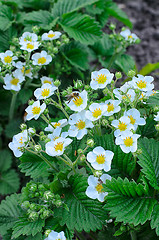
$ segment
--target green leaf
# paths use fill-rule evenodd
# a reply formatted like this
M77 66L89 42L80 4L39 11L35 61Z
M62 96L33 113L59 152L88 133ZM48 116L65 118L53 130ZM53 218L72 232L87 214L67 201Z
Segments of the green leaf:
M63 15L64 14L76 11L79 9L92 4L93 3L99 1L97 0L79 0L81 1L77 0L59 0L58 2L54 4L54 6L52 10L52 16L57 17L59 17Z
M138 157L139 159L138 163L142 168L141 172L142 171L147 179L149 180L149 184L157 190L159 190L159 142L158 142L153 139L149 139L145 138L141 139L140 137L138 144L138 149L139 147L142 151L142 155L141 153Z
M30 153L26 152L28 153L23 154L21 158L20 159L22 163L19 165L19 169L20 167L22 173L25 173L26 176L30 176L32 178L37 178L42 176L45 177L49 176L48 170L49 166L39 157L31 153Z
M84 44L89 45L87 44L92 44L99 39L102 33L98 24L94 19L89 16L85 14L77 13L70 13L64 15L62 20L60 23L60 24L63 28L69 35L69 36L73 38L77 41L79 41Z
M132 24L125 12L124 12L120 9L116 3L112 2L112 0L108 0L106 3L105 11L110 15L114 17L125 24L127 26L130 28L132 28Z
M11 153L8 149L6 150L1 150L0 153L0 173L7 171L11 166L12 161L12 157Z
M96 55L100 55L104 57L108 56L112 56L114 52L113 39L112 41L109 37L109 35L104 33L102 38L92 46L90 47L98 54Z
M33 93L32 90L27 88L28 89L21 89L19 93L18 97L21 103L23 104L27 103L27 101L31 98Z
M146 124L143 126L139 126L138 131L137 129L137 133L141 134L142 138L143 137L151 138L156 135L156 131L155 127L156 121L155 121L152 119L147 118L146 120Z
M9 194L13 193L18 191L20 183L18 174L16 173L14 169L10 169L12 170L8 170L7 172L3 172L0 176L0 192L2 195Z
M136 227L139 223L143 225L147 220L150 220L154 205L155 205L157 201L149 196L143 185L139 184L138 184L134 181L129 182L129 181L126 177L124 180L120 178L116 179L112 178L110 182L107 179L104 189L108 194L106 197L107 202L105 206L107 210L111 211L110 212L110 216L117 219L115 220L117 221L125 223L124 224L128 223L130 224L134 224Z
M139 74L144 75L144 76L149 74L157 69L159 69L159 62L155 63L149 63L144 66L140 71Z
M104 223L106 218L107 218L106 213L103 209L103 204L97 200L93 200L87 197L85 193L87 186L88 188L87 178L80 175L77 175L73 177L70 177L69 181L71 188L63 190L62 192L65 196L64 200L69 209L69 211L68 212L65 208L55 209L55 217L59 217L61 218L60 223L62 225L66 224L69 230L73 230L75 229L80 232L80 231L85 230L83 231L89 232L90 230L95 231L98 229L102 229L102 227Z
M12 25L12 19L13 21L12 13L12 9L10 7L3 5L1 6L0 17L0 30L5 31Z
M118 56L115 61L116 66L118 67L120 71L122 71L126 74L127 74L129 70L135 70L135 62L132 56L125 54Z
M16 28L12 27L11 27L8 29L4 32L5 31L0 31L0 50L1 52L4 51L8 50L10 46L11 41L13 37L16 37L17 33L17 32Z
M18 134L20 130L19 127L22 122L22 119L19 119L17 118L13 120L9 123L8 124L6 127L5 132L5 133L8 138L12 138L15 134Z
M96 146L100 146L104 148L105 150L109 150L113 152L114 153L114 157L113 157L111 169L109 173L112 176L119 176L123 177L128 176L126 177L131 176L132 173L135 167L135 163L131 153L127 154L126 154L121 150L119 146L117 146L114 142L114 138L112 134L110 135L104 135L100 137L95 136L94 141L95 139L96 145Z
M43 220L39 218L38 221L33 222L29 222L28 220L29 219L25 217L21 217L15 224L13 228L13 231L12 238L16 238L22 235L28 235L26 236L30 235L34 236L38 233L41 232L41 231L45 224L45 220Z
M88 69L88 56L86 47L81 44L78 42L72 42L66 45L63 45L63 48L62 46L61 51L63 55L73 66L78 68L82 70L84 70Z
M1 204L0 205L0 232L1 234L5 234L7 231L9 229L13 227L19 216L21 216L21 210L18 204L19 198L20 200L20 195L14 194L10 196L8 196L7 195L6 200L2 200Z
M154 229L155 227L156 233L159 237L159 213L158 215L159 211L159 204L156 204L154 207L151 218L151 220L150 224L152 229Z
M147 105L151 108L157 106L159 106L159 91L155 91L158 92L152 96L151 95L147 101Z

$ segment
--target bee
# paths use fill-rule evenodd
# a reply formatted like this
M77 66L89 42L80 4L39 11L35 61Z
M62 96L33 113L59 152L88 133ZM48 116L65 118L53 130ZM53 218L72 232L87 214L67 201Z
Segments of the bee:
M73 99L77 100L75 99L79 97L79 93L77 92L73 92L69 95L66 95L68 103L71 103L69 102Z

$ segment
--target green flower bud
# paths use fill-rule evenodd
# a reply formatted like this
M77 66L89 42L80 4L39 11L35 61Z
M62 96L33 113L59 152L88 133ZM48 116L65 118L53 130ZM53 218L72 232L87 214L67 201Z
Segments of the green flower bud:
M122 27L121 31L125 31L127 29L124 27Z
M34 128L30 128L29 127L28 132L30 136L34 136L36 132L36 129Z
M33 105L34 101L33 99L32 99L28 101L28 105Z
M80 80L76 80L78 81L74 82L74 88L79 89L83 88L83 82Z
M110 116L108 119L109 121L113 121L114 120L114 116Z
M122 73L120 72L116 72L115 75L116 79L118 79L122 78Z
M108 122L108 120L104 119L102 119L102 124L103 126L107 126Z
M130 77L134 77L136 74L137 73L133 70L129 70L127 76Z
M35 192L37 189L37 184L33 183L31 183L31 185L29 187L30 191Z
M63 95L64 97L68 95L68 93L65 89L62 93L62 97Z
M54 54L57 54L58 52L58 48L56 47L55 46L52 50Z
M47 138L47 136L45 135L41 136L40 135L40 139L41 141L45 141Z
M80 161L83 162L86 160L86 157L83 153L80 157Z
M57 87L59 87L61 85L61 81L57 79L57 80L54 81L54 85Z
M13 38L12 43L14 44L18 44L19 43L19 39L17 38Z
M44 210L42 214L40 216L41 219L44 219L49 217L50 213L50 211L48 210Z
M47 230L45 231L45 235L47 238L52 231L53 230L51 230Z
M49 113L49 112L48 108L46 108L43 113L45 114L45 115Z
M142 149L137 149L136 154L138 155L142 154Z
M111 33L109 36L110 39L113 39L114 37L113 33L112 35Z
M35 193L35 197L39 197L40 194L37 192Z
M95 144L93 139L88 139L87 142L87 146L91 147L95 146L93 145Z
M41 191L45 191L46 189L44 185L42 184L41 183L38 187L39 190Z
M155 128L158 133L159 131L159 124L155 125Z
M111 30L115 30L116 29L116 25L112 23L111 23L109 27Z
M39 133L40 135L41 136L45 135L43 131L42 131Z
M31 203L33 204L30 204L30 209L33 210L37 210L37 207L35 203Z
M67 38L66 34L63 34L61 37L61 39L66 39Z
M100 177L101 177L103 173L102 170L97 170L94 172L94 176L99 178Z
M54 194L50 191L45 191L43 196L44 198L44 199L48 200L52 200L54 198Z
M27 129L27 125L23 123L20 125L20 129L22 130L26 130Z
M15 51L16 47L14 46L10 46L10 49L13 53Z
M38 26L34 26L33 25L32 30L34 33L38 33L40 29Z
M63 40L63 43L68 44L70 40L68 39L70 38L67 38Z
M30 206L30 202L29 201L25 201L22 203L22 207L26 209L28 209Z
M51 98L48 98L44 100L45 104L50 104L51 100L52 102Z
M78 149L77 151L78 155L79 155L83 154L83 150L82 149Z
M31 212L29 215L29 219L32 221L37 221L39 217L39 214L36 212Z
M61 46L61 42L60 41L56 41L56 44L57 46Z
M59 207L62 205L62 201L60 200L56 200L55 203L56 206Z
M41 152L42 148L41 145L35 145L34 148L36 152Z
M153 110L155 111L153 112L158 112L159 110L159 106L155 106Z
M135 41L136 44L140 44L141 41L138 37Z

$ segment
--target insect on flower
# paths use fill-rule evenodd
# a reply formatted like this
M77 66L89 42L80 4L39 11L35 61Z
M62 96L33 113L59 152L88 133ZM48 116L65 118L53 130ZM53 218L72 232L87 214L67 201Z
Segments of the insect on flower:
M74 99L76 100L79 96L79 93L77 92L73 92L69 95L66 95L68 103L70 103L71 100Z

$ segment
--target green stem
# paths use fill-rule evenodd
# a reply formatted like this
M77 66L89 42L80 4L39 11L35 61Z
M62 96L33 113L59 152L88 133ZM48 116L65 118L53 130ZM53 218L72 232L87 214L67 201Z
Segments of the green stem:
M19 93L16 92L14 93L13 93L11 102L10 106L9 115L9 123L13 118L15 108L15 106L17 95Z
M91 166L87 161L86 159L85 162L92 172L94 175L94 170Z
M57 103L53 100L52 99L52 103L49 104L51 104L60 109L61 109L61 110L67 118L68 120L69 118L69 116L63 107L63 106Z
M72 166L67 162L69 161L67 161L63 158L60 156L56 156L57 158L62 160L65 164L72 168Z
M130 231L131 240L137 240L136 232L134 231Z

